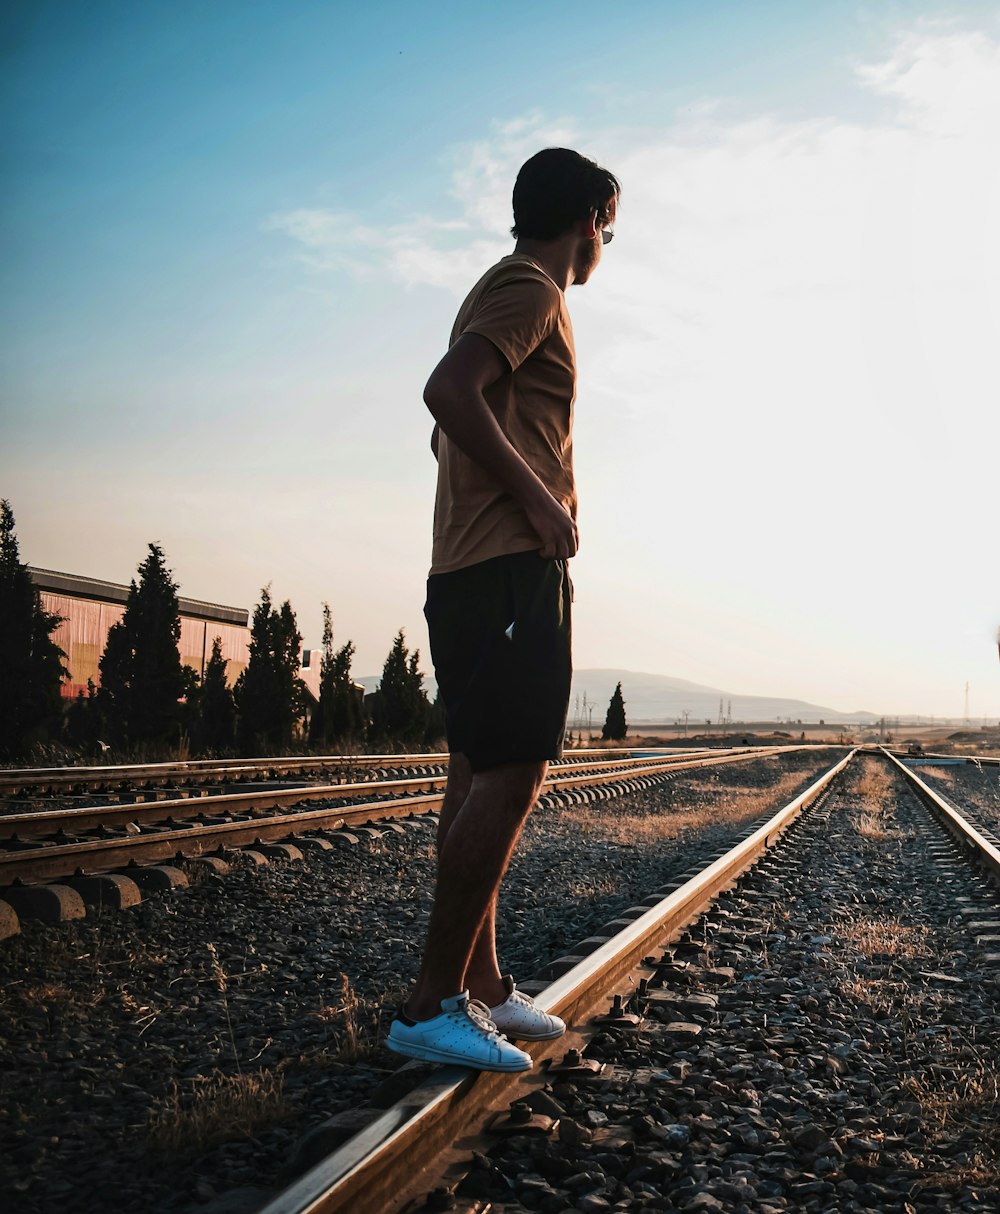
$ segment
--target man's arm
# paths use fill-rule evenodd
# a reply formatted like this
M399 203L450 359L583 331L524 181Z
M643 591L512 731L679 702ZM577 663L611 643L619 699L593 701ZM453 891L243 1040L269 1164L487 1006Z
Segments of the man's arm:
M549 558L568 558L574 556L578 547L577 527L570 514L553 496L504 435L484 396L484 390L511 370L506 359L488 339L478 334L466 333L458 339L431 374L424 391L424 400L441 431L467 455L492 476L524 509L530 524L541 540L541 556Z

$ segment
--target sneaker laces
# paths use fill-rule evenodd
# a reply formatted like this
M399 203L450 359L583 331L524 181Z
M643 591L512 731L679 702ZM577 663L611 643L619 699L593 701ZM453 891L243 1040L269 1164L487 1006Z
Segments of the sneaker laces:
M491 1036L502 1036L491 1018L491 1009L481 1001L470 998L464 1007L469 1018L482 1030Z
M480 1000L470 998L466 1006L467 1012L472 1018L478 1022L482 1022L484 1027L496 1028L491 1015L491 1009Z

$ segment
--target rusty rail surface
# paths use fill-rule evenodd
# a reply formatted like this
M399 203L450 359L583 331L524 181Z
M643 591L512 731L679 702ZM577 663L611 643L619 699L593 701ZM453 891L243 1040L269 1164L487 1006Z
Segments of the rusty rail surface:
M406 768L418 766L447 766L448 754L434 752L419 754L353 754L318 756L263 757L242 759L201 760L148 764L74 766L50 768L0 768L0 797L11 796L20 791L53 792L67 788L153 787L171 782L195 785L211 781L258 778L333 768L349 772L356 769L385 768ZM586 748L571 752L574 756L630 756L636 748ZM665 752L684 751L692 748L664 748Z
M385 788L404 792L398 799L342 804L348 791L363 798L380 791L380 784L312 786L280 791L220 795L210 797L34 814L9 815L1 820L6 850L0 852L0 887L17 881L50 881L83 870L87 872L111 871L135 862L152 863L202 856L219 849L282 841L298 835L366 824L440 809L444 796L441 777L425 777L415 780L390 782ZM627 792L631 781L676 771L752 759L803 749L794 745L624 761L616 764L586 763L555 768L543 787L543 793L572 792L583 787L619 784ZM20 838L20 831L38 831L39 824L65 832L132 828L135 832L109 838L57 841ZM339 804L296 810L298 802L334 800ZM177 825L177 819L202 819L188 826Z
M200 796L91 806L80 808L60 807L0 816L0 844L13 838L30 839L58 831L83 832L101 827L120 827L130 823L142 826L182 818L195 818L228 813L256 812L270 808L289 807L305 800L328 799L346 800L395 794L404 795L441 790L447 780L447 773L400 779L329 785L306 785L293 788L211 794ZM612 769L624 773L634 768L645 768L653 759L647 758L578 762L564 761L550 770L561 775L587 774ZM684 759L727 755L730 751L705 750L685 753Z
M385 1214L399 1208L401 1194L429 1168L435 1157L480 1124L485 1113L526 1081L523 1076L471 1071L461 1067L443 1067L264 1207L258 1214ZM535 996L539 1007L566 1020L571 1029L585 1020L614 987L656 947L683 930L727 886L767 851L804 809L814 802L849 762L853 750L760 828L652 907ZM560 1053L563 1046L559 1041L526 1045L537 1063Z
M334 769L348 771L359 769L447 765L448 755L434 753L428 754L308 756L225 760L193 760L177 763L171 763L52 768L0 769L0 796L11 796L21 792L55 793L63 789L90 788L105 790L115 787L144 788L173 782L193 785L239 779L264 778L314 770Z

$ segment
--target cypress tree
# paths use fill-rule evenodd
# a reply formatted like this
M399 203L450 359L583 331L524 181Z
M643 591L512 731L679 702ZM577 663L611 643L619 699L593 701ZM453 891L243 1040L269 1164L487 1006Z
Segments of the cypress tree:
M333 654L333 675L334 693L332 709L332 725L333 735L339 742L353 746L359 744L364 732L364 717L361 697L354 685L351 673L351 666L355 650L353 643L349 641Z
M400 630L386 660L374 705L373 727L382 742L411 745L423 739L426 729L430 706L423 688L423 677L418 668L419 650L410 654L406 647L404 631Z
M192 697L193 705L191 732L194 749L198 753L209 751L217 753L227 750L233 745L235 728L235 709L233 696L226 679L226 661L222 654L221 638L217 636L213 640L211 656L206 666L204 680Z
M92 680L88 679L86 695L80 690L67 713L66 722L66 735L68 742L86 754L95 751L103 731L103 725L99 703L99 694Z
M191 686L183 671L179 653L180 623L177 585L165 563L164 551L158 544L150 543L147 557L138 567L139 581L131 580L123 619L110 629L101 663L101 707L114 741L118 744L155 745L176 742L181 716L180 699Z
M611 698L602 732L602 739L607 740L624 740L627 735L627 725L625 713L625 706L622 694L622 686L619 681Z
M101 679L96 701L97 714L108 735L107 741L117 747L124 747L130 735L132 708L131 692L134 667L134 650L131 640L130 631L122 620L110 627L99 666ZM129 593L137 591L133 580Z
M362 714L351 676L351 664L355 647L350 641L334 652L332 618L328 603L323 603L323 631L320 676L319 699L310 722L310 741L325 748L337 743L354 743L362 731Z
M20 561L13 511L8 500L0 501L0 755L11 757L27 752L32 744L57 735L62 726L61 682L69 675L61 663L66 654L51 638L51 633L61 621L60 617L42 610L39 594L31 580L26 563Z
M333 740L332 722L334 689L333 678L333 639L332 614L328 603L323 602L323 622L322 645L318 702L311 715L309 726L309 741L327 748Z
M237 682L234 693L238 716L237 739L243 754L281 750L291 745L294 729L303 709L303 685L298 677L301 639L290 603L286 600L278 611L273 608L269 587L264 587L253 618L248 666Z

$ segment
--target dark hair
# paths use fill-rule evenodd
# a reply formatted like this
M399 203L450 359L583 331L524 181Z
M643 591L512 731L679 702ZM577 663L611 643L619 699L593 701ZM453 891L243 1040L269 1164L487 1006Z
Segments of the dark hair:
M578 220L586 218L596 209L599 221L608 221L610 201L618 199L622 190L618 179L609 171L576 152L566 148L547 148L532 156L520 169L513 190L514 225L511 229L512 236L543 240L553 240L567 233Z

